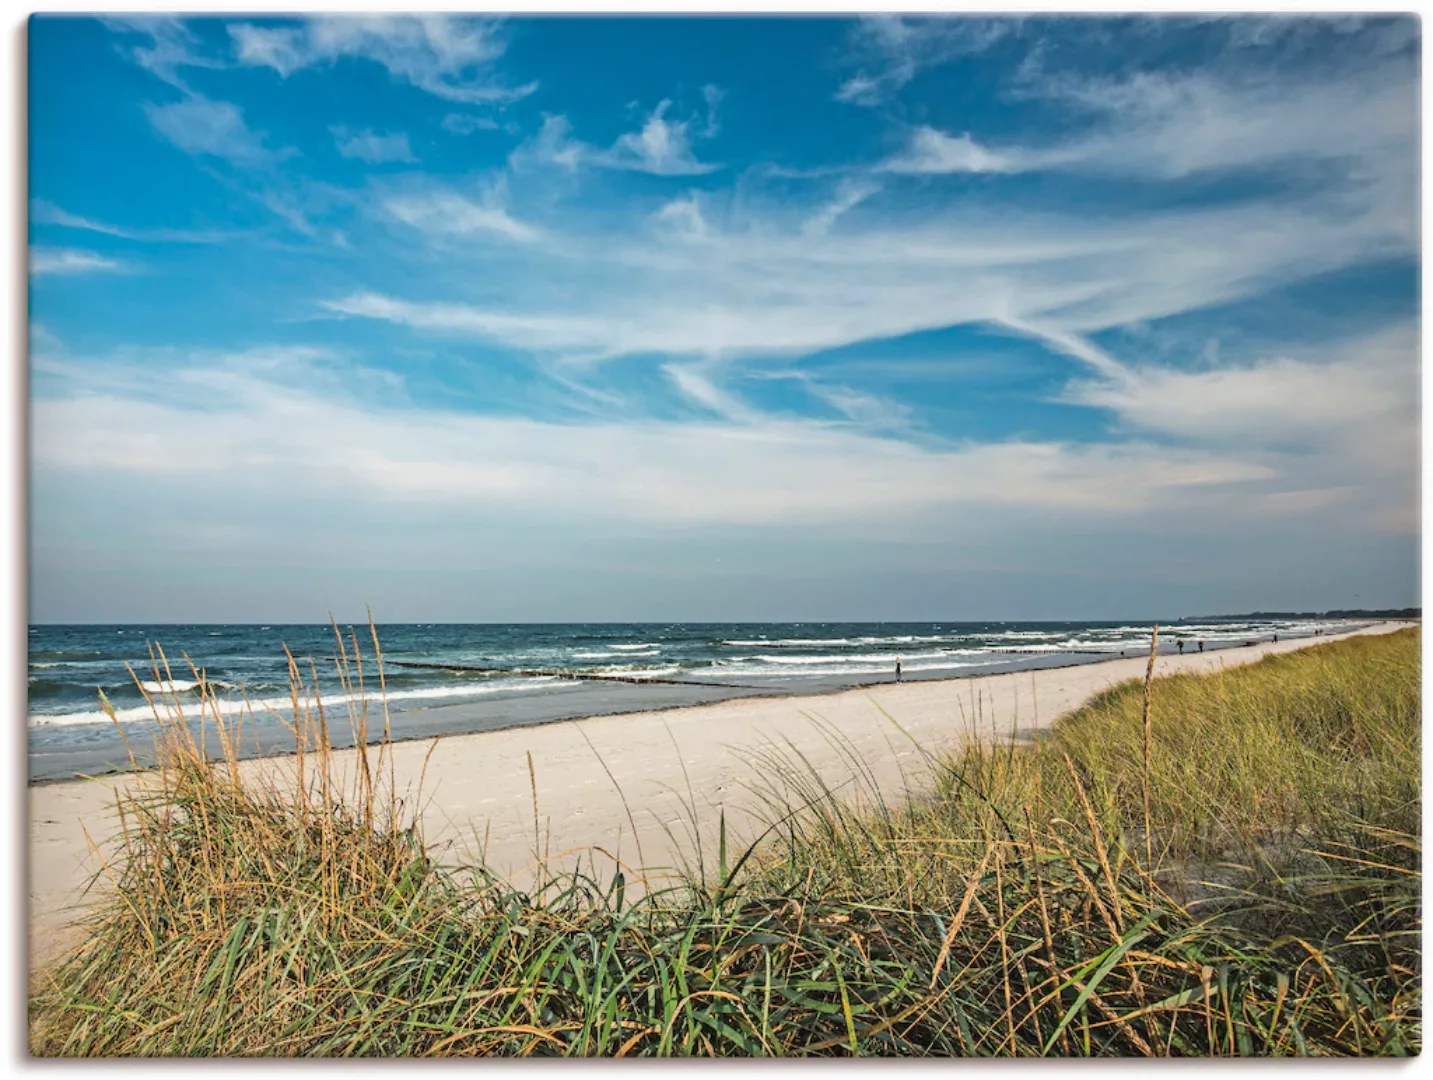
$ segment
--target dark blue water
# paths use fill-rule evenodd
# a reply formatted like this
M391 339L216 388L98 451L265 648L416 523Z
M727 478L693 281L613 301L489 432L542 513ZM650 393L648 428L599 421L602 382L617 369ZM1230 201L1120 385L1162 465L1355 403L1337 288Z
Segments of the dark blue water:
M748 694L816 692L892 679L898 658L906 679L941 678L1015 668L1086 662L1148 649L1149 627L1125 623L808 623L774 624L389 625L378 628L395 736L413 736L709 701ZM338 648L333 627L316 625L106 626L32 626L29 631L29 733L32 778L72 774L77 767L97 771L118 765L122 744L115 723L99 706L102 692L128 734L153 732L154 712L135 680L162 702L198 708L200 678L217 690L224 713L285 711L289 705L288 647L306 678L316 671L326 707L341 709L346 699L332 662ZM1171 625L1161 633L1163 651L1175 651L1178 636L1216 648L1273 635L1299 637L1332 623L1280 622ZM377 669L369 627L340 626L347 650L362 655L367 696L377 698ZM155 667L155 646L168 658L168 668Z

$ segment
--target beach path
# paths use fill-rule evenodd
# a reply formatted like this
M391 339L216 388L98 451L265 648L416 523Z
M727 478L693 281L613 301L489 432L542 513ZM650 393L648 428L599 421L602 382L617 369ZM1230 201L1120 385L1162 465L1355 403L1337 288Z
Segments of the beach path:
M715 843L721 813L737 837L753 835L769 775L754 758L775 752L792 761L798 752L829 787L857 794L852 754L887 798L920 785L927 752L950 750L974 736L999 738L1045 726L1113 684L1144 676L1146 657L1130 657L1089 664L958 679L894 683L815 696L746 698L702 706L569 721L394 744L393 756L397 790L412 791L423 773L421 800L425 837L450 862L473 856L484 846L490 868L526 881L541 853L560 866L593 859L599 873L612 866L598 848L632 866L669 867L697 849L693 818L708 852ZM117 787L135 782L133 775L32 785L29 790L29 927L31 972L75 940L69 925L84 901L83 886L102 866L89 838L102 842L118 827L112 807ZM1219 670L1345 636L1331 635L1157 658L1156 675ZM288 757L243 762L246 771L287 768ZM1378 623L1350 633L1388 633L1407 623ZM353 768L354 750L335 752L340 768ZM538 827L534 829L533 778L536 786Z

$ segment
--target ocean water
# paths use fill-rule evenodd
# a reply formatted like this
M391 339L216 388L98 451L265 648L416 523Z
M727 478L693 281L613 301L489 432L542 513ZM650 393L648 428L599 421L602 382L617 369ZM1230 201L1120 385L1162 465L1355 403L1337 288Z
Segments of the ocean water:
M378 627L394 735L414 737L711 701L757 694L818 692L893 679L897 658L907 680L1079 663L1148 651L1149 626L1122 622L1006 623L938 623L645 624L513 625L394 624ZM179 706L196 715L200 677L218 690L221 712L236 714L252 709L256 752L283 749L286 732L268 713L286 714L289 704L288 649L307 679L316 672L324 705L344 716L346 699L332 660L338 648L331 625L36 625L29 629L28 715L32 780L119 768L125 761L124 740L100 705L101 692L134 746L155 729L154 709L141 687L166 710ZM1309 621L1179 623L1161 629L1161 652L1176 652L1179 637L1216 649L1272 636L1300 637L1347 624ZM356 633L369 698L377 699L377 670L368 626L341 626L349 651ZM168 657L168 670L155 669L154 645Z

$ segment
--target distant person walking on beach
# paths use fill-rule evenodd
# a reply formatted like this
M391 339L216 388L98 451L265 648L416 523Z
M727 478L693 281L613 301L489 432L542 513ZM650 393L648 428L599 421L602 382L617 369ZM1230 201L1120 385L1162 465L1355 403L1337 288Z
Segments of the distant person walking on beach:
M896 680L898 683L902 681L902 666L901 659L899 656L896 658L895 671Z
M1177 641L1178 652L1181 656L1184 651L1185 643L1182 638Z
M1204 642L1201 638L1198 643L1198 649L1201 654L1204 652Z
M1273 634L1273 643L1277 643L1279 639L1278 636L1277 632Z

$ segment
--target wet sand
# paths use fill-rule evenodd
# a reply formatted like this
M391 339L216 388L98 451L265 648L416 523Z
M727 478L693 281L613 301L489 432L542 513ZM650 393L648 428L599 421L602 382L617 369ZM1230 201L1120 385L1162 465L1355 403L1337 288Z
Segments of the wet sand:
M817 695L736 699L713 704L613 715L397 743L392 748L397 790L414 792L422 773L421 803L425 836L453 862L484 852L491 869L524 880L543 855L560 865L580 859L603 873L616 859L657 872L714 843L721 813L737 837L753 834L771 781L762 756L803 757L829 787L857 793L853 755L884 796L894 798L921 784L926 754L953 748L974 737L1003 738L1050 724L1100 691L1144 673L1144 656L1097 663L972 677L889 684ZM29 905L31 970L75 939L69 924L84 901L82 888L101 866L85 832L103 848L118 824L112 808L116 789L137 782L133 773L30 786ZM1155 675L1218 670L1345 636L1332 634L1197 654L1159 656ZM249 774L290 768L291 757L246 760L241 767ZM1409 624L1385 622L1352 630L1352 634L1388 633ZM535 774L540 835L535 836L528 754ZM356 752L344 749L335 754L340 770L352 769Z

